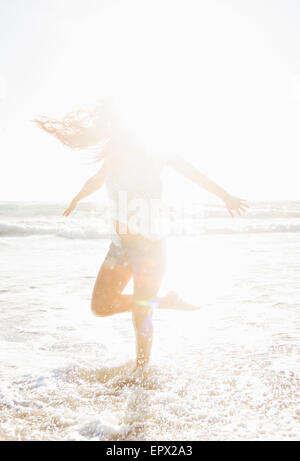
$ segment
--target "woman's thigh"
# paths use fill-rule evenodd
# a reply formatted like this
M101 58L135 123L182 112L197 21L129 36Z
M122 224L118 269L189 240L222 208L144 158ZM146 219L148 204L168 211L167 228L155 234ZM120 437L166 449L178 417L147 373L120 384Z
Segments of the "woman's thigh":
M105 316L111 314L110 309L115 299L122 293L132 276L132 272L130 267L125 260L118 260L111 258L111 247L105 260L100 269L94 285L91 307L93 312L97 315L101 315Z
M165 268L165 246L163 242L150 242L148 246L143 247L140 251L129 251L129 256L130 266L132 270L134 283L134 291L133 304L134 311L151 310L155 307L157 294L161 285Z

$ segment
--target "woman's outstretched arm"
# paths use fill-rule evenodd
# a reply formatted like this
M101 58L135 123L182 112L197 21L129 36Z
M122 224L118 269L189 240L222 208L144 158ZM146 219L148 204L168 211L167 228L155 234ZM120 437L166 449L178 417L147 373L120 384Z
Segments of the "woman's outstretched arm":
M225 190L211 179L202 173L190 163L181 157L176 155L174 155L169 158L168 165L172 167L193 182L202 187L209 192L215 195L224 201L226 207L230 215L234 218L234 211L241 216L242 212L246 211L245 207L246 208L250 208L246 200L235 197L226 192Z
M75 209L78 203L83 199L94 193L102 187L105 181L105 162L98 172L92 177L88 179L80 191L73 199L71 203L68 208L64 211L63 216L69 216Z

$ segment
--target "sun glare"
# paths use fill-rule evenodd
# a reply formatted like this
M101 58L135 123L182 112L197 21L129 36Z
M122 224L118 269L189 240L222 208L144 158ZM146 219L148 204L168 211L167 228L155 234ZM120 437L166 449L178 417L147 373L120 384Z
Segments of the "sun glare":
M68 1L60 3L59 11L49 9L56 24L55 33L51 32L51 45L48 50L47 67L14 115L18 119L20 136L16 137L7 130L0 141L4 150L11 153L13 170L15 152L25 150L34 163L41 163L40 152L52 154L44 159L51 174L58 174L56 156L64 169L70 160L53 141L36 135L36 130L24 122L43 114L58 117L83 105L108 97L113 97L124 126L153 151L180 153L192 161L210 176L251 199L250 193L261 197L261 193L267 194L259 171L269 168L271 150L278 161L273 159L274 175L269 178L269 194L276 194L283 144L292 143L290 118L299 119L299 114L289 105L290 116L284 101L288 87L288 66L279 66L278 55L273 49L263 27L256 23L253 34L254 17L239 8L233 9L221 2L216 2L178 1L149 2L131 0L124 2L92 2L89 8L74 0L72 10ZM255 174L260 190L253 191L250 183L236 175L235 168L228 168L228 164L247 169L249 178ZM81 180L82 167L77 167L70 181L70 190ZM40 193L51 200L53 193L50 180ZM4 176L3 180L12 198L15 192ZM33 186L27 184L28 198L34 196ZM6 79L6 95L11 94L10 81ZM58 179L57 185L62 191L67 185ZM288 155L292 159L295 149L291 147ZM278 138L273 140L271 134L275 131ZM35 50L41 53L42 43ZM287 186L293 190L292 181ZM266 63L266 49L269 57ZM17 160L23 162L22 156Z
M52 440L105 441L106 456L128 454L137 459L139 441L151 441L151 454L160 440L177 440L182 450L192 446L194 440L299 440L299 410L300 380L299 357L300 215L298 158L300 147L300 8L296 1L252 0L0 0L1 67L0 72L0 290L1 358L0 393L0 440ZM176 454L173 442L163 448ZM127 441L127 448L118 452L121 441Z

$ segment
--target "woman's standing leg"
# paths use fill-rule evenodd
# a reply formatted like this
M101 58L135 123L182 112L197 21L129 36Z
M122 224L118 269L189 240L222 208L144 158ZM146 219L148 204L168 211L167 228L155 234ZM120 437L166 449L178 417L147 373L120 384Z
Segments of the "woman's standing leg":
M134 251L134 254L130 256L134 282L134 290L132 306L134 327L136 336L136 350L137 358L136 363L137 367L142 367L149 363L153 338L153 331L152 318L154 308L158 306L158 300L157 295L162 281L164 270L164 247L162 242L151 242L149 248L143 249L139 252Z
M154 280L145 279L144 277L134 277L134 291L132 311L133 311L133 320L136 337L136 353L137 357L136 362L137 367L142 367L149 363L153 338L153 327L152 322L153 310L157 302L156 297L158 291L161 283L161 277Z

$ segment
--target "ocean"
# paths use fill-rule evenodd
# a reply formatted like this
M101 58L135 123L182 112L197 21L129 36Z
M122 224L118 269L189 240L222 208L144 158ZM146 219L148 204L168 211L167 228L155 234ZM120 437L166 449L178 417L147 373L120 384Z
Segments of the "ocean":
M106 206L83 202L69 219L62 216L66 203L0 202L0 339L1 343L0 410L0 439L11 440L300 440L300 202L254 202L249 212L241 218L230 219L219 205L203 205L187 215L184 230L180 223L181 216L179 210L172 209L173 230L167 240L167 270L160 293L175 291L184 299L199 306L200 310L192 312L157 310L154 316L155 334L151 366L142 380L136 380L129 374L135 357L135 341L130 313L108 318L95 318L90 311L90 300L95 278L109 246L110 230ZM133 290L130 283L126 291Z

